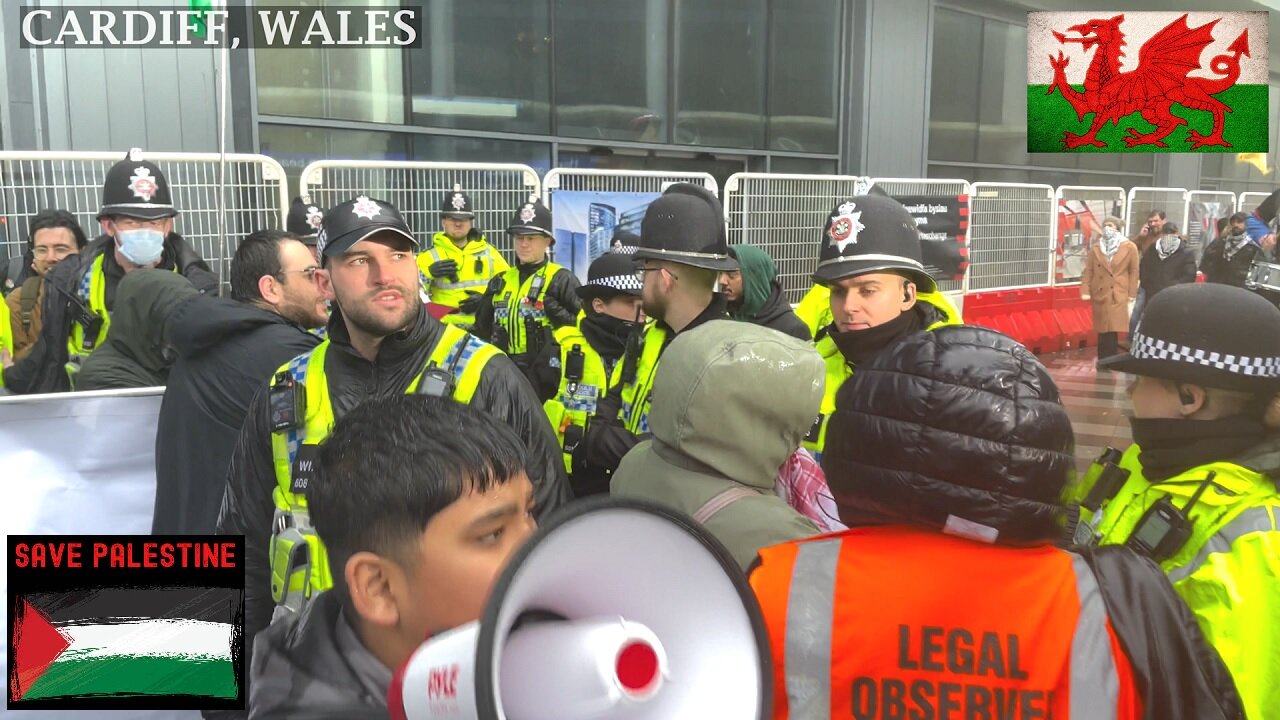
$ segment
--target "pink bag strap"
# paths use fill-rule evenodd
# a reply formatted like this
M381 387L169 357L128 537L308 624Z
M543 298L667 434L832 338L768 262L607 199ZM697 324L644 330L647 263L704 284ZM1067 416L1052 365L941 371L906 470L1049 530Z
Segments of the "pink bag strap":
M742 498L759 494L754 491L741 486L733 486L715 495L702 505L693 515L694 520L700 524L704 524L720 511Z

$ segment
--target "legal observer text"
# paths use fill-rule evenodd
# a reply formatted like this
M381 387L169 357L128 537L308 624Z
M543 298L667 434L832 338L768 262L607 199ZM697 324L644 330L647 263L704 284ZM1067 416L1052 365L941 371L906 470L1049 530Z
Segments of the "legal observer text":
M231 10L164 10L132 9L110 10L69 7L52 9L23 7L21 28L23 47L138 47L142 46L183 47L219 46L225 42ZM417 9L319 9L311 11L237 8L236 12L248 12L257 20L256 47L385 46L411 46L417 41L418 31L413 24L417 17ZM57 34L43 37L33 25L37 19L58 23ZM240 36L231 36L231 49L239 48L242 44ZM388 21L398 28L399 34L389 33ZM200 39L198 22L205 23L204 37ZM364 18L364 24L352 19L353 14Z

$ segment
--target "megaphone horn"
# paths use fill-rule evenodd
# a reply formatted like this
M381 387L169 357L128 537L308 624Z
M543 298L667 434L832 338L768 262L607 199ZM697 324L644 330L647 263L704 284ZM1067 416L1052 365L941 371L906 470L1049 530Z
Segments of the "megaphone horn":
M494 587L481 620L436 636L418 648L394 677L387 697L390 713L399 720L572 720L702 718L725 720L764 720L772 711L772 674L767 634L753 593L729 552L690 518L659 506L630 500L595 498L576 503L552 516L512 558Z

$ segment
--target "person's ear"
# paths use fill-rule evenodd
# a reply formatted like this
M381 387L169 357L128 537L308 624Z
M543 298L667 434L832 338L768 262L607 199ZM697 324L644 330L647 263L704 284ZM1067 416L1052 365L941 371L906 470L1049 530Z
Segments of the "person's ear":
M904 282L903 289L902 310L905 311L910 309L916 303L917 295L917 289L915 283L908 281Z
M324 298L331 301L337 300L333 287L332 280L327 269L317 269L315 276L316 281L319 289Z
M395 627L400 621L400 610L395 595L402 593L407 584L402 570L388 559L370 552L357 552L349 558L344 567L344 579L352 606L360 617L371 624L384 627Z
M1178 384L1177 390L1180 406L1179 412L1184 418L1192 415L1204 407L1206 398L1206 391L1201 386L1190 384Z
M591 299L591 305L593 312L600 314L604 313L606 309L606 304L601 298L597 297Z
M264 275L259 278L257 286L260 294L264 301L273 306L278 304L283 298L282 288L278 280L274 276L268 275Z

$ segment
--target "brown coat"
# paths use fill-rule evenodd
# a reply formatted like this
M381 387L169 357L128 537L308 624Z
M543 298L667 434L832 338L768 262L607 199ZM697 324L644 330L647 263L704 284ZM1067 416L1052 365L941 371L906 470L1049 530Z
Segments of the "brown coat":
M1098 333L1115 332L1127 332L1129 323L1128 302L1136 297L1139 281L1139 254L1136 245L1129 241L1122 241L1114 256L1109 262L1096 241L1090 250L1081 279L1081 296L1091 296L1094 331Z
M42 305L45 292L45 285L42 280L38 285L37 299L32 309L32 315L29 329L24 329L22 321L22 304L21 300L25 285L16 289L6 297L5 301L8 305L13 336L15 360L26 357L33 349L39 336L42 325Z

